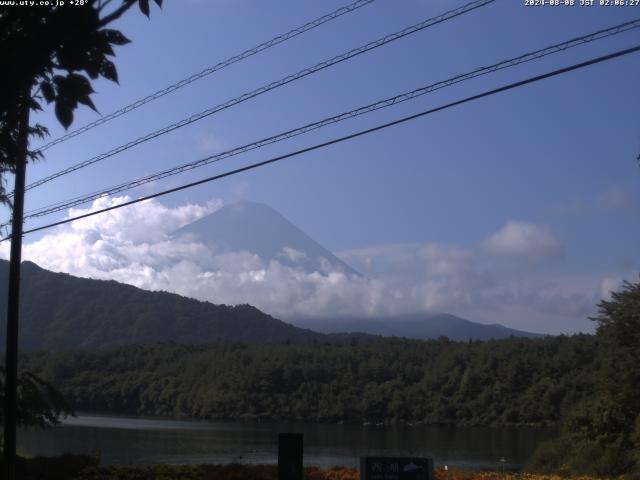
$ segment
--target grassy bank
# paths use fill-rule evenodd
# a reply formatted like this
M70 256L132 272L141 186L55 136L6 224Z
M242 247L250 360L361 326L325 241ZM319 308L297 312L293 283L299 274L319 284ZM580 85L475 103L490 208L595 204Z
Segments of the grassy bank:
M277 480L277 468L273 466L224 466L168 467L164 466L144 468L139 467L100 469L88 471L77 478L84 480L134 480L160 479L173 480L183 479L196 480ZM505 474L497 472L480 472L461 470L444 470L436 469L435 480L569 480L595 480L589 477L568 477L537 475L523 473L513 474ZM359 480L359 470L337 467L330 469L321 469L309 466L305 471L304 480Z
M260 465L211 465L181 466L159 465L154 466L100 467L96 458L78 455L65 455L54 458L42 458L20 459L18 470L19 478L26 480L277 480L277 467ZM590 477L570 477L539 475L524 473L504 473L450 469L446 471L438 468L435 473L435 480L586 480L595 480ZM327 469L306 467L304 476L305 480L359 480L359 473L357 469L338 467Z

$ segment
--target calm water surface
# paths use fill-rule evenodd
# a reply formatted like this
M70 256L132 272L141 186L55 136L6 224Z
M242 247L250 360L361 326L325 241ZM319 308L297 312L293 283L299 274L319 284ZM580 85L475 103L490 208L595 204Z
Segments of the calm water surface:
M501 468L500 459L506 459L505 468L514 469L520 468L539 443L553 435L550 430L429 427L296 424L292 423L246 423L190 421L120 417L82 414L46 431L30 430L18 432L18 445L20 452L35 455L54 456L65 452L84 453L98 453L103 465L150 464L199 464L203 463L224 464L232 462L268 464L277 463L277 432L295 432L304 434L304 464L325 467L337 465L354 467L361 455L409 455L433 457L437 465L447 465L471 468L492 469Z

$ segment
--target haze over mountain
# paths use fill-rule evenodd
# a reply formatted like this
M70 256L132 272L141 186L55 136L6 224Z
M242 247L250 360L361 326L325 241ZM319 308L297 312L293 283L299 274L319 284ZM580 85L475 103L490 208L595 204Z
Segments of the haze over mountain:
M388 336L401 336L411 338L436 338L442 335L458 340L500 338L532 335L503 327L478 324L447 315L441 315L430 319L417 318L412 321L390 319L386 322L369 322L350 319L325 320L326 323L300 323L324 330L326 334L285 323L249 305L228 306L211 304L167 292L151 292L118 282L79 278L67 274L50 272L30 262L24 262L22 270L20 337L21 348L27 350L59 350L131 344L146 344L166 341L189 344L198 344L216 341L231 341L251 343L339 343L355 338L367 338L359 332ZM0 330L0 342L4 342L6 314L6 295L0 295L0 318L3 326ZM0 259L0 291L7 292L8 262Z
M344 247L334 256L269 207L248 202L223 207L223 201L212 199L205 204L167 206L154 199L62 226L31 242L26 238L23 257L46 269L87 278L118 281L151 291L165 291L216 304L249 304L287 322L304 317L331 318L384 318L422 312L444 312L485 323L498 323L525 331L563 333L594 328L587 318L595 313L595 305L616 285L613 279L574 280L559 283L546 280L538 274L551 266L562 250L561 245L549 230L524 222L510 222L482 240L466 245L450 245L433 241L375 244L375 235L371 235L371 243ZM92 206L73 212L79 214L89 213L126 202L128 196L97 199ZM305 226L327 220L308 215ZM8 257L7 243L0 245L0 256ZM524 279L521 274L523 267L533 272ZM254 226L248 226L242 219L250 219ZM566 324L572 318L576 327Z
M271 207L263 204L247 201L240 201L223 207L213 213L183 227L173 233L173 238L185 238L202 243L209 247L214 254L243 251L256 254L265 265L272 261L276 261L283 265L294 268L300 268L307 273L319 272L326 273L337 271L352 275L360 275L356 271L314 240Z
M366 319L356 317L338 318L306 318L294 320L292 323L297 326L328 334L333 333L360 332L373 335L403 337L414 339L434 339L443 336L455 341L503 339L513 336L517 337L538 338L545 336L537 334L509 328L499 324L482 324L470 321L453 315L439 313L441 314L416 314L391 317L381 317Z
M324 274L337 271L360 276L357 272L286 219L270 206L250 201L241 201L223 207L216 211L179 229L172 236L176 238L185 238L205 244L214 254L243 251L256 254L264 264L274 261L292 268L302 269L306 273L320 272ZM393 336L422 339L428 339L446 336L454 340L507 338L511 336L538 336L531 333L507 328L499 324L487 325L476 323L448 314L412 314L406 315L377 317L372 319L353 316L306 318L296 315L286 316L287 320L296 325L325 333L361 332L374 335Z

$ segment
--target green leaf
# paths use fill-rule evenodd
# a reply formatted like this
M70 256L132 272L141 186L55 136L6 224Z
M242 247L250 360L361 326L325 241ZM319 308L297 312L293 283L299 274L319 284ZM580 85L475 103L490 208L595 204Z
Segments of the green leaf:
M103 47L104 53L104 55L115 56L115 53L113 49L109 43L107 42L105 46Z
M30 126L29 129L29 135L32 136L36 136L40 138L40 139L44 139L49 133L48 129L44 126L38 123L37 122L34 126Z
M89 107L93 110L97 112L98 111L94 104L93 103L90 97L88 96L89 95L85 96L78 98L78 102L79 102Z
M108 31L102 30L91 35L90 51L102 57L106 55L115 56L115 53L111 45L109 37Z
M29 102L29 108L34 111L42 111L42 108L40 104L35 98L31 98Z
M42 93L47 103L51 103L55 98L55 91L53 87L49 81L44 81L40 83Z
M66 87L68 87L75 96L80 97L88 96L89 94L94 93L94 91L88 79L82 75L72 73L67 76Z
M110 44L117 45L123 45L132 42L127 38L119 31L111 29L104 29L102 31Z
M58 99L55 106L55 113L57 118L66 130L70 126L73 120L73 111L65 102Z
M116 83L119 83L118 78L117 71L114 63L108 60L104 59L101 65L100 70L100 74L104 77Z
M99 76L99 72L101 63L104 56L102 53L97 53L94 51L87 51L86 54L86 61L84 67L85 70L91 79L95 79Z
M155 2L158 6L159 7L161 8L162 6L162 1L164 0L154 0Z
M55 75L53 78L53 80L59 90L64 83L65 81L65 77L61 75Z
M139 7L141 11L145 16L149 17L150 15L149 0L139 0Z

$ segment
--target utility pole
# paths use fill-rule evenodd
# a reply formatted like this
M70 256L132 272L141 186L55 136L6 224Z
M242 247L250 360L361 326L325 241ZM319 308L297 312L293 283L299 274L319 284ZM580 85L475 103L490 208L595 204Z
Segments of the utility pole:
M6 344L4 410L4 451L5 479L10 480L16 480L16 444L17 410L17 374L18 350L19 301L24 202L29 125L29 102L31 90L29 86L23 93L18 120L17 153L15 168L15 182L12 215L12 223L9 277Z

